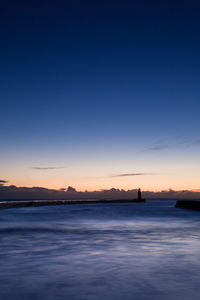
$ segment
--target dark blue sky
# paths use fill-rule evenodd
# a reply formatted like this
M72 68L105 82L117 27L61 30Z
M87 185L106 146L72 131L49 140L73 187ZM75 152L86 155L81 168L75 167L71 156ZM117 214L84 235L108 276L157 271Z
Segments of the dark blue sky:
M31 186L34 175L25 180L25 172L33 165L66 165L72 169L68 169L64 175L69 179L72 173L85 175L85 169L72 168L77 162L89 168L95 165L97 170L99 161L106 166L108 161L114 161L110 165L110 173L118 172L117 165L125 156L128 162L119 164L119 170L125 173L132 170L138 172L149 171L153 165L164 170L164 165L154 159L161 153L147 157L146 149L174 149L174 154L165 153L162 161L175 161L180 155L177 150L182 145L198 145L199 135L200 90L199 86L200 76L200 4L196 1L57 1L3 1L0 13L1 62L0 77L1 119L1 152L3 171L1 176L18 184L23 183ZM189 162L192 155L198 160L198 146L184 154L181 163ZM139 157L145 164L136 165L138 152L144 153L145 158ZM13 176L14 172L23 174L18 182ZM92 170L89 174L97 176L99 172ZM24 169L19 169L18 162Z

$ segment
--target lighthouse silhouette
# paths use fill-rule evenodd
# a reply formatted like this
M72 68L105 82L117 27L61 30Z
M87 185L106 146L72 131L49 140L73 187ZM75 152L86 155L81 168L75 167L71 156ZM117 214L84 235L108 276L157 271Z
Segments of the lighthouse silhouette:
M141 189L139 187L138 191L138 195L137 199L140 200L142 199L141 194Z

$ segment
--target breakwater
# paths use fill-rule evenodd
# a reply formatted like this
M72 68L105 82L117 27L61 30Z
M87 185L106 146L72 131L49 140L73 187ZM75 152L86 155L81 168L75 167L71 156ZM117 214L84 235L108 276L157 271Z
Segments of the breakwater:
M1 201L0 204L0 209L16 208L25 207L47 206L54 205L63 205L82 204L90 204L101 203L105 204L110 203L127 203L144 202L147 200L143 199L125 199L111 200L99 199L95 199L93 200L41 200L21 201Z
M200 210L200 200L178 200L176 203L175 207L178 208L186 209L195 210Z

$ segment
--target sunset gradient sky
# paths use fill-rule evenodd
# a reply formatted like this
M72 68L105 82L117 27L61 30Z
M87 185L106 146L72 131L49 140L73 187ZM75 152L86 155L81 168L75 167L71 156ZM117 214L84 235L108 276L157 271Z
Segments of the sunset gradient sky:
M51 188L62 188L70 185L79 190L89 190L110 188L131 189L140 187L145 190L180 189L200 189L200 56L200 5L195 1L39 1L9 1L4 1L0 11L1 39L0 97L1 101L0 118L0 179L17 186L41 186Z

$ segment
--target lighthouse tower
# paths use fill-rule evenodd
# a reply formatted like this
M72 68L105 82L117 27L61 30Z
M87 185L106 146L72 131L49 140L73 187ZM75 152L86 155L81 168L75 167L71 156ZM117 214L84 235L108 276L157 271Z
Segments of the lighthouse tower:
M136 199L141 200L142 199L141 195L141 191L139 187L138 192L138 198Z

